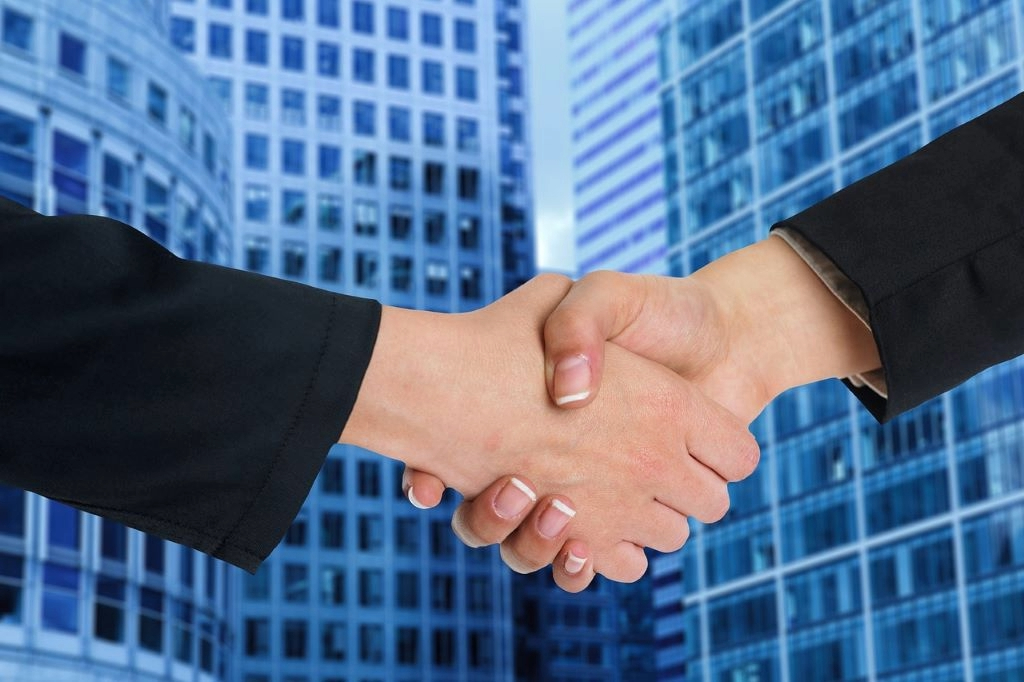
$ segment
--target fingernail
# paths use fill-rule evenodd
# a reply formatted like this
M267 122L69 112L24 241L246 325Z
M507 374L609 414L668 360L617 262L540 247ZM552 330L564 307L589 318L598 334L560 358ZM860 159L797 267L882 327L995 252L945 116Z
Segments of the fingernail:
M414 489L410 487L407 492L407 497L410 503L415 507L419 509L424 510L429 509L429 507L419 501L416 497L414 493Z
M582 570L586 563L586 558L577 556L571 551L569 551L565 560L564 566L565 572L571 575L576 575Z
M557 405L562 405L586 399L590 394L591 374L589 361L585 355L576 355L559 361L554 370L553 382Z
M536 501L536 495L527 485L517 478L512 477L495 498L494 503L495 510L501 518L510 519L516 517L530 504Z
M538 531L546 537L553 538L562 532L572 518L576 515L576 511L571 508L556 498L551 503L549 507L543 512L538 520Z

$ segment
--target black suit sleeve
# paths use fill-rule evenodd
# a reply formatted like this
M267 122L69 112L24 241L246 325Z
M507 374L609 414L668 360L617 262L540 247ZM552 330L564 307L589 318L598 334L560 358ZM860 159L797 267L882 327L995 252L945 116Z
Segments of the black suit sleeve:
M253 572L276 545L301 506L330 446L337 441L352 407L373 348L380 317L380 304L243 272L179 259L134 229L107 219L82 216L50 218L0 199L0 483L20 487L193 547Z
M1024 95L1020 95L940 137L909 156L852 185L781 224L799 233L828 257L858 286L866 301L887 384L887 401L866 387L850 387L878 419L885 421L959 384L984 369L1024 353Z

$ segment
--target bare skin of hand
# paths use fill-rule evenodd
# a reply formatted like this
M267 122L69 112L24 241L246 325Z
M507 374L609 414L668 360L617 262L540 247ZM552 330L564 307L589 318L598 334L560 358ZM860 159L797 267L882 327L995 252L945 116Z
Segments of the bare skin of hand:
M545 323L546 374L551 400L569 410L588 406L601 395L605 345L606 340L659 363L689 379L709 397L750 423L776 395L790 388L829 377L840 377L875 369L880 365L871 332L826 287L811 269L780 239L772 238L731 254L684 279L600 272L579 280ZM555 582L573 592L589 584L589 573L566 571L579 563L573 557L590 554L585 544L571 539L565 546L539 541L530 524L518 525L497 515L485 497L461 505L456 514L462 535L477 544L501 543L530 553L532 563L553 559ZM405 481L419 503L429 505L444 491L441 480L410 470ZM533 506L523 511L522 522L532 510Z
M618 580L636 580L646 568L642 545L671 551L682 545L688 533L687 515L713 522L728 510L727 481L746 477L757 463L758 447L741 421L668 369L611 344L603 349L603 390L587 410L560 410L550 402L544 382L543 324L572 286L565 277L540 277L485 309L462 315L443 315L385 307L375 349L355 406L340 440L399 459L417 470L444 475L446 483L470 498L480 495L493 482L516 472L528 476L533 490L542 495L561 493L579 515L573 524L573 535L586 543L593 555L592 570ZM556 506L568 522L572 516Z

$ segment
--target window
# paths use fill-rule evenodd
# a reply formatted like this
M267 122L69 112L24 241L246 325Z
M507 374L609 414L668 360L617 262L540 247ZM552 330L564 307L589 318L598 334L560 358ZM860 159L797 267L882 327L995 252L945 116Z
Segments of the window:
M45 562L43 568L42 624L45 629L68 633L77 633L79 628L79 615L78 608L80 589L80 574L79 569L50 562Z
M488 576L476 575L474 576L469 576L466 585L466 599L467 609L469 613L478 614L485 614L490 612L492 599L492 590L491 581Z
M358 286L375 289L378 285L378 267L379 263L377 254L372 252L358 252L356 255L356 262L355 281Z
M148 83L147 98L147 110L150 120L162 126L166 125L167 115L167 104L168 98L167 91L162 87L151 81Z
M468 67L456 67L456 95L458 99L469 101L477 101L477 83L476 70Z
M408 19L408 11L404 8L388 6L387 11L387 27L388 37L396 40L407 41L409 36Z
M397 591L396 600L399 608L414 609L419 608L419 574L416 572L411 572L399 571L396 575L396 587Z
M225 9L230 11L232 4L232 0L211 0L210 3L211 7Z
M58 193L58 213L67 212L84 212L88 193L89 146L86 142L67 135L59 131L55 131L53 137L53 148L54 168L52 179Z
M305 94L302 90L298 90L289 88L284 88L281 92L282 120L285 124L297 126L301 126L305 125L306 119L305 112L306 108L305 103Z
M155 574L162 574L165 566L165 545L163 540L158 537L151 535L144 535L144 566L146 571Z
M253 15L260 16L266 16L268 13L268 0L246 0L246 12Z
M283 575L283 593L285 602L309 602L309 590L308 569L305 564L285 564Z
M433 574L431 581L431 589L432 605L433 609L441 611L450 611L454 608L455 594L455 586L453 576L448 574Z
M319 42L317 48L317 69L319 75L327 77L340 77L340 51L337 45L321 42Z
M462 249L475 249L479 247L480 233L480 218L473 216L459 216L459 244Z
M340 495L344 493L344 480L345 462L340 459L332 457L328 457L325 461L320 474L321 492L328 494Z
M456 645L455 632L450 629L438 629L433 632L433 660L435 665L439 666L450 667L455 664L456 654Z
M195 573L194 562L195 555L192 550L184 547L179 547L179 576L182 584L190 588L194 585L194 574Z
M355 152L353 163L355 184L363 186L376 186L376 153L357 149Z
M247 236L245 244L245 266L248 271L266 274L269 271L270 245L268 238L261 237Z
M383 663L384 639L383 626L376 624L365 624L360 626L360 661L370 663Z
M244 595L247 600L261 601L265 602L269 599L270 591L270 577L271 567L268 565L264 565L254 574L243 574L243 587Z
M320 194L318 201L318 227L323 230L334 231L340 230L341 222L341 210L342 204L340 196L332 194Z
M265 618L246 618L244 627L245 633L245 656L253 658L259 658L268 656L270 651L270 626L269 619Z
M344 516L341 512L327 511L321 513L321 526L320 541L321 547L329 549L340 549L344 547Z
M283 270L284 276L294 278L306 278L306 258L307 252L306 245L300 242L286 241L283 245Z
M443 65L439 62L429 60L425 60L422 64L422 89L424 93L444 95L444 78Z
M326 246L320 246L318 263L319 265L319 277L321 281L328 282L339 282L341 278L341 261L342 253L340 247Z
M476 25L471 21L460 19L455 19L455 45L457 50L463 52L472 53L476 51Z
M101 518L101 558L119 561L125 561L127 554L127 528L120 523Z
M230 26L218 23L210 23L208 27L208 52L211 57L230 59L232 55L232 31Z
M230 79L213 76L209 76L207 80L212 89L223 105L229 112L232 108L232 82Z
M304 0L282 0L281 11L282 15L282 19L293 21L302 21L304 18Z
M443 164L434 162L427 162L424 166L424 175L423 182L424 192L429 195L442 195L445 190L444 182L445 168Z
M421 27L421 43L425 45L434 46L442 46L443 42L442 31L442 21L439 15L425 12L421 14Z
M245 114L248 119L253 120L267 120L269 116L269 88L265 85L257 83L245 83Z
M388 85L393 88L407 90L410 85L410 80L409 61L407 57L396 55L388 55Z
M265 31L253 30L247 30L245 36L246 63L257 65L267 65L269 60L269 39L268 35Z
M319 25L324 27L335 28L340 27L340 17L339 0L317 0L317 20Z
M284 651L284 657L287 659L302 659L306 657L307 643L307 624L305 620L297 620L289 619L284 621L283 627Z
M25 501L25 493L18 489L0 485L0 511L4 512L0 516L0 534L17 537L23 535L25 517L24 513ZM0 118L0 123L9 123L6 119ZM4 126L0 126L1 133Z
M407 208L403 207L393 207L389 218L391 239L400 241L408 239L411 233L412 223L411 211Z
M302 191L285 189L282 193L282 222L285 226L292 227L304 226L306 221L306 194Z
M383 520L380 515L375 514L371 515L364 514L359 516L359 549L363 551L374 551L382 547L384 537Z
M402 665L417 665L419 662L419 629L412 627L400 627L397 629L396 644L395 643L398 663Z
M322 624L321 637L321 648L322 658L327 661L344 661L346 658L347 642L347 630L346 623L340 622L329 621Z
M462 298L470 300L479 300L482 294L481 287L482 280L480 268L471 266L463 266L460 271L460 294Z
M305 175L305 144L302 140L284 139L282 142L282 170L285 174L292 175Z
M413 272L413 262L411 257L405 256L392 256L391 263L391 289L398 292L408 292L411 288ZM403 545L402 542L407 542L410 538L404 538L400 536L397 540L399 545L397 551L408 551L408 544ZM397 521L406 522L411 522L415 519L400 519ZM414 549L416 545L415 538L412 540Z
M448 292L449 270L448 264L438 261L432 261L427 263L426 270L426 290L428 295L439 296L444 295Z
M284 545L301 547L306 545L307 537L308 522L306 516L301 516L294 519L284 537L283 541Z
M190 54L195 52L195 22L191 19L180 17L172 17L170 25L170 36L172 44L181 51Z
M84 77L86 70L86 43L66 33L61 32L59 40L59 63L60 67L68 72Z
M408 191L411 187L411 160L404 157L390 157L389 163L390 169L390 187L395 190L404 191Z
M336 131L341 129L341 103L340 98L328 95L318 95L318 114L317 125L322 130Z
M321 179L331 181L340 181L341 177L341 148L331 145L319 145L319 155L318 174Z
M461 200L474 202L479 200L479 181L480 174L478 169L472 168L459 168L458 173L458 195Z
M94 635L99 639L112 642L125 642L125 617L124 612L126 588L125 581L102 576L96 576L96 594L94 612Z
M375 135L376 131L376 106L373 102L360 101L354 102L354 130L356 135L371 137Z
M389 131L389 139L393 141L402 142L409 142L411 139L411 114L409 110L405 108L391 106L388 111Z
M374 19L373 6L370 2L366 2L361 0L355 0L352 7L353 19L353 28L356 33L371 35L374 33Z
M191 153L194 153L196 148L196 118L194 113L188 108L184 106L180 106L178 119L179 123L179 141L184 148Z
M445 123L443 115L434 113L426 112L423 116L423 139L425 146L442 147L445 145Z
M327 605L340 605L345 603L345 573L343 568L332 566L326 566L321 569L321 595L320 593L321 603Z
M6 46L13 47L30 53L33 48L33 21L31 17L11 9L5 9L3 13L2 40Z
M378 206L376 202L364 200L356 200L354 208L354 230L357 235L368 236L375 236L378 231Z
M375 80L375 55L373 51L367 49L355 48L353 52L353 78L357 82L373 84Z
M103 161L103 206L105 215L130 224L132 215L134 183L134 169L132 165L110 154L104 154Z
M78 550L80 545L79 512L75 509L51 500L48 504L49 515L48 524L48 542L53 547L59 547L71 550Z
M130 71L128 65L122 61L114 57L108 57L107 62L107 92L109 97L126 103L130 98Z
M284 36L282 39L282 55L281 60L282 66L285 70L296 71L304 71L304 41L300 38L296 37Z
M163 651L163 623L164 603L163 594L155 589L139 587L140 598L138 620L138 640L141 647L150 651L159 652Z
M457 119L457 147L460 152L474 153L479 152L480 147L479 128L478 121L474 119L462 118Z
M437 211L429 211L425 213L424 222L425 231L424 236L426 243L434 245L439 245L444 243L446 234L445 223L445 213Z

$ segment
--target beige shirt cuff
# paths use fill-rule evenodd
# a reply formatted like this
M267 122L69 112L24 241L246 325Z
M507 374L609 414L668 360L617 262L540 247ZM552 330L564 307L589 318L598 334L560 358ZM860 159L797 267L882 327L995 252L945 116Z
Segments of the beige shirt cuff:
M786 242L808 265L839 300L870 330L870 325L867 305L858 287L837 268L834 263L795 231L783 226L775 229L770 233ZM887 387L883 370L881 368L865 373L857 374L845 378L858 387L866 386L884 398L887 398Z

